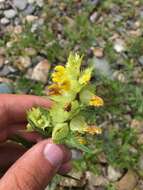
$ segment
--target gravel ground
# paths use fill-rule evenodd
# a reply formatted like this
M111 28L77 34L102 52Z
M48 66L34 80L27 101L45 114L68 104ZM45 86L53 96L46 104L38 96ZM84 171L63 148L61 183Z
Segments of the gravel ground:
M100 0L67 0L62 1L46 0L0 0L0 93L22 93L42 95L46 93L47 85L49 81L50 72L56 64L64 64L70 51L77 51L84 55L84 65L92 63L95 67L93 79L97 86L97 90L105 100L105 108L98 113L97 119L97 123L105 128L105 142L110 151L99 151L98 155L96 159L86 157L75 164L75 168L70 175L79 179L79 181L67 178L60 178L60 182L57 188L59 190L67 189L104 190L143 190L143 156L141 152L143 141L143 117L143 102L142 98L143 94L143 0L108 0L104 1ZM123 130L124 125L129 130L136 129L136 135L131 137L131 132ZM106 130L115 132L111 137L107 138ZM50 189L56 189L56 183L54 180ZM130 156L130 154L135 154L135 162ZM75 151L75 157L79 157L79 153ZM120 154L118 158L115 156L119 150ZM122 144L124 139L126 143ZM135 141L133 146L132 140Z

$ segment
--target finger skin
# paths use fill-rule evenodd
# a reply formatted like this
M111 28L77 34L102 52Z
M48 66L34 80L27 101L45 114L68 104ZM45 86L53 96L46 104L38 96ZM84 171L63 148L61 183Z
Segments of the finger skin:
M72 167L72 166L71 162L68 162L64 164L59 168L58 173L58 174L63 175L64 175L71 171Z
M1 143L0 146L0 168L2 168L6 173L6 170L20 158L27 150L27 149L20 145L16 143L12 142L7 142L5 143ZM66 163L61 166L58 171L58 174L62 175L68 173L71 169L72 167L71 162L68 162L71 158L71 152L68 152L68 155L67 153L64 159L64 163L65 161ZM66 150L63 151L66 152Z
M12 142L8 142L0 144L0 168L1 168L5 169L9 167L19 158L27 151L27 149L20 145Z
M7 139L8 136L10 131L12 131L11 129L12 125L20 124L26 122L26 112L32 107L40 106L43 107L47 108L51 107L52 103L48 100L44 98L36 96L28 95L16 95L4 94L0 94L0 142L1 142Z
M2 178L0 182L0 189L5 189L9 190L13 189L28 190L44 190L48 183L56 173L59 169L67 160L68 157L64 159L69 153L68 149L63 150L59 145L53 145L56 146L60 151L60 155L57 151L57 155L53 154L59 159L60 162L55 164L55 159L54 157L54 162L51 161L51 157L53 159L49 154L45 156L44 152L49 144L49 140L45 140L40 142L34 146L21 157L7 172ZM51 155L54 151L54 150L55 149L52 149Z
M0 118L2 118L2 121L0 121L0 125L3 124L3 125L7 124L12 123L24 122L26 119L26 111L32 107L36 107L39 106L43 107L48 108L51 106L51 102L47 99L41 97L29 95L25 95L1 94L0 97Z

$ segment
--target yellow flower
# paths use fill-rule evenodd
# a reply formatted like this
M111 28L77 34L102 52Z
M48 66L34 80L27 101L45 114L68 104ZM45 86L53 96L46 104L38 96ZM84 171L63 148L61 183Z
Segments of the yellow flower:
M84 132L86 132L93 135L96 134L101 134L102 132L101 128L94 126L89 126L84 128Z
M66 81L63 81L60 85L61 90L67 91L70 90L70 85L71 87L70 82L69 80L64 80Z
M64 78L66 71L65 67L63 66L56 66L55 69L55 71L52 75L52 81L55 82L62 82Z
M56 66L54 70L57 72L64 73L65 71L65 67L60 65Z
M79 83L82 84L86 84L90 81L91 77L91 74L92 70L93 69L89 68L88 69L87 68L79 79Z
M55 83L49 86L48 88L49 92L48 90L48 95L60 95L64 93L66 91L70 90L71 84L70 86L70 81L68 80L66 80L61 83Z
M96 96L93 96L90 100L89 105L92 106L99 107L104 105L104 103L103 99L95 95Z
M88 143L87 142L83 137L78 137L77 139L79 143L84 145Z
M60 90L61 90L57 83L55 83L51 85L48 87L48 95L52 95L50 96L55 95L60 95L61 94Z

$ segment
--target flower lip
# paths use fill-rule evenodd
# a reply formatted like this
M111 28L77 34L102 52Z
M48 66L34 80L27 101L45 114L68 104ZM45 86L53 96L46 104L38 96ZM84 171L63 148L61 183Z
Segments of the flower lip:
M92 106L99 107L104 105L104 102L102 98L98 96L94 95L90 100L89 105Z
M84 132L86 132L92 135L99 134L103 133L102 132L102 129L98 127L97 127L94 125L92 126L85 127Z

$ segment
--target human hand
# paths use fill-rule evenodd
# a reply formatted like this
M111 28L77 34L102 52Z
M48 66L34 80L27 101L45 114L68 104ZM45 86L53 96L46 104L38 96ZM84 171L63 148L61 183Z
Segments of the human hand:
M51 107L51 102L47 100L40 97L35 96L21 95L12 95L2 94L0 97L0 168L9 168L4 175L0 180L0 189L12 190L40 190L44 189L52 178L56 173L64 174L68 172L71 168L70 162L71 156L71 152L63 145L57 145L53 144L51 139L41 140L40 136L34 132L30 133L26 133L25 129L26 123L26 111L30 108L34 106ZM10 142L5 142L14 134L18 134L27 139L34 142L39 142L28 150L20 145Z

